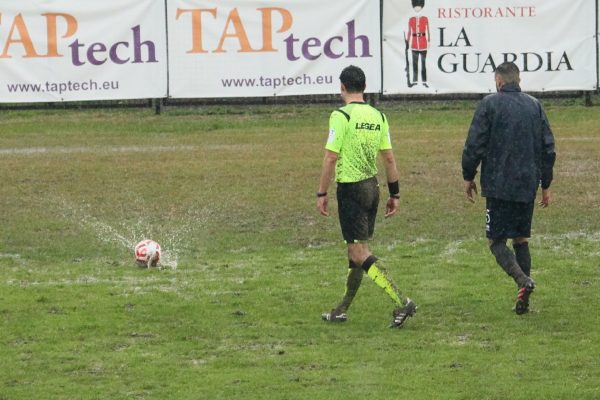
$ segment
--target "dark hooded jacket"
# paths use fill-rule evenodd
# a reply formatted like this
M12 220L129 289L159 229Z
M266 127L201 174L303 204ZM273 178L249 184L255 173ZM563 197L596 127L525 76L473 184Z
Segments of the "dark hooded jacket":
M554 138L546 115L539 101L533 97L522 92L517 84L504 85L499 92L486 96L480 103L474 115L463 151L462 158L463 179L471 181L475 178L479 164L481 163L481 174L480 183L482 196L509 201L524 202L533 202L540 182L543 189L548 188L552 182L555 157Z

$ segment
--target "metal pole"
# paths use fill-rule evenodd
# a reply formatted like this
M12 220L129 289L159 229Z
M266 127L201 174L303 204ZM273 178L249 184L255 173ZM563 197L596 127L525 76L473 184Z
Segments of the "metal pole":
M600 37L599 39L600 33L600 23L599 19L600 11L599 0L596 0L595 5L596 3L596 13L595 17L596 25L595 23L596 29L595 35L596 37L596 64L597 70L596 68L597 77L596 75L597 80L596 89L599 94L600 92Z
M384 79L383 56L383 12L384 0L380 0L380 25L379 23L380 31L380 74L381 84L379 92L381 94L383 94L384 84Z
M591 95L591 91L585 91L584 94L584 104L586 107L590 107L592 106Z
M166 53L167 61L166 59L167 66L166 64L167 79L166 98L170 97L170 74L169 51L169 34L168 23L169 19L168 12L167 0L164 1L165 13L165 26L166 48ZM162 100L159 102L158 108L155 108L155 113L159 115L162 110L163 101Z
M156 99L152 99L152 106L156 115L160 115L162 111L163 105L163 99L159 98L154 98Z

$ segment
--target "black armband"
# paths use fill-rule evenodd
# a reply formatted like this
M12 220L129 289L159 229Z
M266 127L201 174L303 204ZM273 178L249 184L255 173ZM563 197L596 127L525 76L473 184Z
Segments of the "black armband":
M399 186L399 181L394 181L396 182L388 182L388 186L390 197L399 198L399 191L400 193Z
M327 192L317 192L316 196L319 197L323 197L327 196Z

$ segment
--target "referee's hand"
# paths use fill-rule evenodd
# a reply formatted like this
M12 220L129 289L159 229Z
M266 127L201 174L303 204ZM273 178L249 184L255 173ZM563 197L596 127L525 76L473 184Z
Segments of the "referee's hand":
M391 197L390 197L386 203L386 207L385 218L391 217L391 216L395 215L398 209L399 203L399 199Z
M317 197L317 207L321 215L325 216L329 216L328 207L328 199L327 195L321 197Z
M471 180L472 181L465 181L465 193L467 198L471 203L475 203L474 194L476 195L477 193L477 186L475 182Z

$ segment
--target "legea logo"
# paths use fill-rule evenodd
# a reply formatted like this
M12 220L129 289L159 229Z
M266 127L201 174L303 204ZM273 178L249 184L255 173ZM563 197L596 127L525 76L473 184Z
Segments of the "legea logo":
M295 61L300 59L315 60L321 57L325 57L333 59L342 58L371 57L369 38L364 35L357 35L355 19L347 22L345 35L325 38L311 37L298 37L293 33L289 33L293 26L293 15L288 9L277 7L256 8L258 15L246 16L247 21L252 19L252 23L246 22L240 14L237 8L223 11L217 8L176 9L176 20L182 21L188 17L191 21L191 47L186 53L191 54L214 53L227 53L226 44L228 48L240 53L254 53L277 52L283 47L288 60ZM248 34L247 27L255 25L256 17L260 18L260 24L262 28L260 42L251 43ZM205 26L210 24L210 30L216 29L218 41L209 42L204 35L209 29ZM227 14L224 25L217 26L218 16ZM275 45L275 36L282 36L287 35L279 45ZM278 22L276 27L274 21Z
M0 36L0 45L2 49L0 60L16 57L31 58L49 58L70 56L74 66L82 66L87 64L98 66L110 62L115 64L138 63L150 63L157 62L155 43L149 40L142 41L141 28L138 24L131 28L131 37L129 41L119 41L115 43L105 43L101 42L85 43L76 38L79 24L76 18L72 15L64 13L46 13L34 18L41 18L46 28L46 38L32 38L28 24L40 23L40 21L26 20L21 13L13 17L7 17L0 13L0 28L8 26L8 35L3 39L4 34Z

